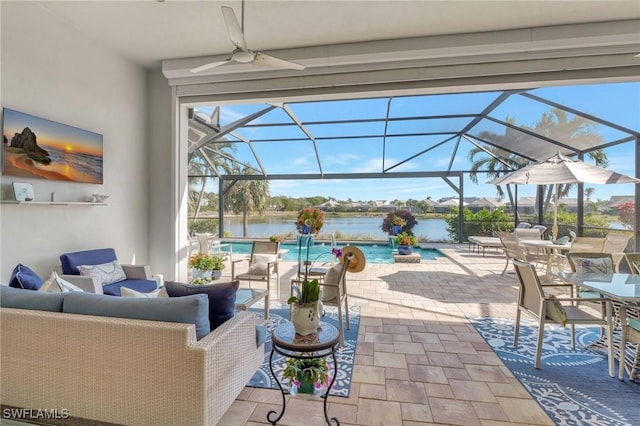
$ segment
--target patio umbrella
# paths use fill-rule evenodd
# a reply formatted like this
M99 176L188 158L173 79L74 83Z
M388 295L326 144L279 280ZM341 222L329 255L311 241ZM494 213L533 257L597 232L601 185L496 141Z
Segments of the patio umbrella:
M557 239L557 220L558 190L560 184L590 183L597 184L640 183L640 179L625 175L577 160L564 157L559 153L544 161L530 165L487 182L494 185L509 184L529 184L542 185L555 184L554 221L552 230L553 238Z

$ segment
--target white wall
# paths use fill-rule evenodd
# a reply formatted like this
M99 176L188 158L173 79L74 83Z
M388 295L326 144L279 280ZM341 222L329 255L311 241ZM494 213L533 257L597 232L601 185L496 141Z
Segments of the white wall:
M172 178L173 173L172 164L172 109L172 91L161 71L149 72L148 82L149 130L149 194L150 202L149 223L151 231L149 237L149 262L152 267L152 272L163 274L166 279L175 279L175 254L174 245L177 213L172 201L173 188L175 184Z
M7 196L12 197L11 181L32 182L38 199L48 200L52 191L58 200L83 200L92 193L110 194L107 206L0 205L0 283L7 283L12 270L18 262L28 265L42 276L47 276L58 262L60 253L94 248L114 247L121 263L146 263L149 259L149 151L147 112L147 72L82 35L37 4L30 2L0 2L1 28L1 100L2 106L103 134L104 138L104 185L98 185L1 176L0 185Z

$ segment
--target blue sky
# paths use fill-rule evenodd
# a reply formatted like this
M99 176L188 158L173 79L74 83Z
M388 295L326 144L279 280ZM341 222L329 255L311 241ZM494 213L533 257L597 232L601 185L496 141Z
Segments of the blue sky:
M383 171L382 152L386 153L384 168L393 165L447 139L447 135L388 137L384 148L381 138L347 138L356 135L377 135L384 132L384 122L321 125L306 124L316 138L324 173L379 172ZM327 180L271 180L270 194L303 197L319 195L344 200L378 200L438 198L456 196L450 186L440 178L411 179ZM640 132L640 83L610 84L551 87L533 90L533 94ZM255 139L282 139L307 138L297 126L284 127L246 127L238 129L237 133L253 142L254 149L268 174L319 173L313 145L310 141L259 142ZM391 99L390 117L479 113L499 92L478 93L399 97ZM287 104L303 123L337 120L385 118L388 98ZM533 126L550 107L521 96L512 96L490 115L502 120L511 115L519 125ZM461 129L471 118L445 118L437 120L390 121L387 134L427 132L449 132ZM397 167L394 171L446 170L457 142L453 140ZM624 174L635 175L633 143L626 143L606 150L609 160L609 168ZM261 105L224 105L221 112L221 124L225 125L267 106ZM607 199L612 195L633 195L634 185L584 185L595 189L594 199ZM464 182L464 196L495 197L495 186L484 184L485 180L481 174L478 185L466 178ZM292 122L289 116L279 107L254 120L251 124ZM462 142L451 169L470 169L466 154L472 145ZM487 130L503 135L505 126L486 120L473 129L471 135ZM238 144L237 158L258 168L252 152L246 144ZM599 126L598 131L609 142L627 135L616 130ZM536 186L521 185L518 190L520 196L535 196ZM198 108L208 114L212 108ZM322 139L336 136L343 139Z

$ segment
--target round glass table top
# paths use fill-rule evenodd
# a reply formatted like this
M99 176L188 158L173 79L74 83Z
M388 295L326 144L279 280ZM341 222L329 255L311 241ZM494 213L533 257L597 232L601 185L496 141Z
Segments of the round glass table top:
M273 344L283 349L302 352L313 352L331 348L338 343L340 335L339 330L334 326L325 322L320 322L320 327L317 333L306 336L301 336L296 333L292 322L288 321L280 324L272 333L272 340Z

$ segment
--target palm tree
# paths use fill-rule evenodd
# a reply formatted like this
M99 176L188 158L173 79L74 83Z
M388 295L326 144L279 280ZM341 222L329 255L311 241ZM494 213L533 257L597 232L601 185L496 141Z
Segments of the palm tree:
M554 108L543 114L533 128L525 126L523 128L552 139L563 141L571 139L576 146L581 145L576 140L587 146L595 146L603 141L603 137L597 133L597 126L588 120L578 116L570 118L564 110ZM532 163L489 144L485 144L481 147L476 147L469 151L468 157L472 164L470 178L473 182L478 183L477 172L481 170L486 170L488 180L500 176L502 172L509 169L505 163L513 169L521 168ZM478 139L494 142L499 145L504 141L512 143L514 139L527 139L521 132L507 127L504 135L500 135L490 132L483 132L478 135ZM587 154L598 166L607 168L608 164L607 156L603 150L595 150ZM554 185L545 185L543 194L544 206L543 211L547 211L553 198ZM571 189L571 184L558 185L559 198L566 197ZM513 207L514 201L509 185L507 186L508 197ZM503 199L504 193L501 187L497 185L497 196ZM507 116L506 123L515 124L515 119ZM476 157L483 154L487 156ZM501 159L504 163L493 157ZM490 152L493 156L486 154Z
M195 152L188 164L188 171L190 186L193 185L189 190L188 211L193 213L194 218L198 217L202 200L208 180L221 172L228 174L232 171L234 159L233 155L236 151L235 145L231 143L217 143L203 147Z
M240 180L235 182L227 193L225 201L225 205L236 214L242 213L243 223L243 236L248 237L248 219L249 213L256 212L262 214L267 210L269 203L269 182L266 180ZM254 171L245 167L236 174L254 174Z

